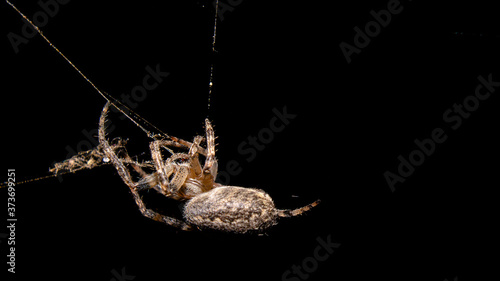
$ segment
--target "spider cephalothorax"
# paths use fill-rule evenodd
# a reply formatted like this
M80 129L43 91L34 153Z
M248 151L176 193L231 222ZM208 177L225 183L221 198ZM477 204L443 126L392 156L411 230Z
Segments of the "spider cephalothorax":
M201 229L207 228L230 232L243 233L250 231L260 232L277 223L278 217L286 217L295 216L309 210L318 204L319 200L296 210L280 210L276 208L271 197L262 190L258 189L233 186L225 186L215 182L217 174L217 161L215 157L215 142L214 131L208 119L205 120L206 137L197 136L190 142L174 137L165 135L155 135L149 146L152 160L144 162L133 161L125 149L125 141L116 138L111 144L106 138L105 125L110 102L104 106L99 123L99 145L94 150L83 152L63 162L56 164L52 171L56 173L63 171L74 171L84 168L92 168L108 161L113 165L124 182L129 187L142 214L147 217L184 230ZM166 216L147 208L138 192L146 189L153 189L167 197L177 200L186 201L183 211L184 221ZM163 159L163 151L167 151L171 154L167 159ZM139 176L138 180L132 179L131 170ZM200 162L200 154L206 158L202 166ZM180 149L185 152L173 152ZM207 144L204 148L201 143Z

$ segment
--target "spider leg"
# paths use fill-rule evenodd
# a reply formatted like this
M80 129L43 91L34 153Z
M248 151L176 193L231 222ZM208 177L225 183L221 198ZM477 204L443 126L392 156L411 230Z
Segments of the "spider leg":
M51 168L48 170L56 175L63 173L70 172L73 173L79 171L83 169L92 169L102 165L107 164L103 157L106 155L102 152L101 145L90 150L80 152L72 157L61 162L55 163L53 168ZM122 144L122 143L110 145L114 149L120 149Z
M141 164L138 163L131 158L125 150L123 161L126 163L132 164L132 168L142 177L140 178L145 178L149 176L141 167ZM144 166L143 164L142 166Z
M206 174L211 174L211 175L214 181L217 175L218 165L217 161L215 157L215 137L213 128L209 120L205 119L206 134L207 150L206 158L204 166L203 171Z
M180 220L170 217L162 215L146 207L138 192L138 183L133 181L129 171L121 160L114 151L106 138L105 127L106 117L110 104L109 100L103 108L99 122L99 132L98 130L99 141L103 148L103 151L115 167L118 173L122 179L129 188L141 213L146 217L184 230L192 230L192 226Z
M183 153L174 153L171 157L164 161L161 153L161 149L163 146L171 141L160 140L156 140L150 143L150 148L151 154L155 168L156 169L161 186L161 193L168 197L178 200L186 198L180 191L189 174L189 163L179 164L175 163L176 160L181 159L187 159L189 156Z
M153 141L159 141L163 147L170 151L171 150L167 147L170 146L178 148L191 148L193 145L193 143L184 140L176 137L170 136L163 136L168 138L171 140L163 139L153 138ZM205 156L206 156L207 153L205 149L198 144L197 148L199 153Z
M288 209L284 210L278 210L278 216L281 217L288 217L297 216L302 214L310 210L317 205L322 201L318 199L319 200L314 201L314 202L300 208L299 208L292 210Z
M194 139L193 144L190 148L189 153L188 153L191 160L191 167L194 174L191 175L191 177L195 177L201 174L202 173L202 169L201 164L200 164L198 155L201 141L203 140L203 136L196 136Z
M186 141L182 139L171 136L167 136L173 141L168 142L172 144L177 143L176 147L182 147L191 148L193 145L193 143ZM207 154L206 150L202 147L198 145L198 152L203 155L206 156ZM169 141L165 141L163 142L167 142Z
M131 158L125 150L125 152L121 163L130 164L135 171L139 174L141 179L136 183L136 188L138 191L150 189L154 189L160 193L162 193L159 185L157 173L153 173L149 174L144 171L141 167L154 168L154 165L147 163L139 163Z

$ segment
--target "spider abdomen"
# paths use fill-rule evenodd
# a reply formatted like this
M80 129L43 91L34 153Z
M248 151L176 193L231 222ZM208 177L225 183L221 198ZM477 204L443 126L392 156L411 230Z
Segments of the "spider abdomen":
M258 189L238 187L236 186L222 186L200 194L196 196L187 202L184 208L184 217L187 222L202 228L207 228L231 232L244 233L248 231L261 231L275 224L278 217L278 212L271 197L263 191Z

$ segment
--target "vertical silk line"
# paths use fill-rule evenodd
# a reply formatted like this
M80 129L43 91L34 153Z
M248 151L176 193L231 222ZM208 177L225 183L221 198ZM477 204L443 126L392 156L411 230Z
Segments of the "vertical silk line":
M207 118L210 111L211 101L212 90L213 88L213 74L214 64L215 52L216 35L217 27L219 0L216 0L215 8L214 25L212 41L212 60L210 70L209 87L208 96L207 113Z

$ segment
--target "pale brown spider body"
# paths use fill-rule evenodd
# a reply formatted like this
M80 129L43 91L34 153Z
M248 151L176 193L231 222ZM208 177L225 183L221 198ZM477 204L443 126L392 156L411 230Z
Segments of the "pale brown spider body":
M202 193L187 202L184 209L184 218L189 223L200 227L228 231L243 233L249 231L261 231L266 229L271 226L276 224L279 216L288 216L285 211L276 209L272 199L268 194L261 190L257 189L232 186L221 186L208 192Z
M116 169L121 178L130 189L142 214L147 217L184 230L201 229L212 229L235 233L260 232L276 224L279 217L287 217L299 215L317 205L319 200L301 208L293 210L280 210L276 208L271 197L262 190L258 189L233 186L224 186L215 182L217 174L217 161L215 157L215 138L213 129L208 119L205 119L206 137L196 136L192 143L175 137L164 135L160 136L155 135L149 145L152 161L142 162L134 161L128 154L125 148L125 141L116 138L112 144L106 139L105 126L110 101L104 106L99 123L99 146L93 150L80 153L72 158L56 164L52 171L56 174L62 171L75 171L85 168L92 168L110 162ZM183 211L184 221L160 214L146 207L138 191L152 189L165 196L180 201L186 201ZM163 151L167 151L172 155L164 160ZM202 167L199 158L200 154L206 158ZM139 180L133 180L131 171L138 175ZM187 152L173 152L182 148ZM205 149L201 144L204 140L206 144Z

